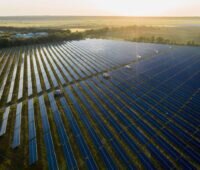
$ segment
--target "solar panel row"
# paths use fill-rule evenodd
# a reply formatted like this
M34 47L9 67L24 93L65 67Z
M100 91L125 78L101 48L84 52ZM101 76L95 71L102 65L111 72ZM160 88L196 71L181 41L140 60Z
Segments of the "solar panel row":
M1 124L0 135L1 136L3 136L6 132L8 120L8 118L10 111L10 107L7 107L5 110L4 114L3 115L3 119Z
M11 81L10 89L8 94L7 103L11 102L13 95L14 88L16 76L17 74L17 69L19 61L19 56L17 56L17 61L15 63L14 69ZM19 55L18 53L17 55Z
M42 91L41 85L40 78L37 65L36 60L35 50L33 48L32 52L33 66L35 77L36 83L37 93L41 93Z
M49 123L48 117L45 104L44 97L42 96L40 96L39 99L40 112L41 116L43 132L44 139L47 155L48 165L49 169L53 170L57 170L58 169L58 165L56 156L53 142L50 128Z
M37 141L36 134L35 121L35 117L34 108L33 99L29 99L28 102L28 121L29 137L29 165L35 164L36 163L38 159L37 148Z
M20 144L20 140L21 124L21 118L22 106L22 102L17 105L16 114L15 120L14 133L12 147L13 149L17 148Z
M27 57L27 74L28 88L28 96L31 96L33 93L32 81L31 72L31 58L30 49L29 49Z
M24 67L25 57L25 53L23 53L22 56L21 60L21 64L20 69L21 67L20 72L19 82L18 95L18 100L22 98L23 96L23 90L24 84L23 86L24 82Z

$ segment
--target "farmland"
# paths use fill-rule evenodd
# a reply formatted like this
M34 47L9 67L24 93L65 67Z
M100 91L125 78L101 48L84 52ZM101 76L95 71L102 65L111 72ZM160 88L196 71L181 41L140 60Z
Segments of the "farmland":
M163 27L174 27L195 26L199 27L200 23L200 21L199 17L126 17L104 16L106 17L100 16L46 16L18 16L14 17L0 17L0 26L2 27L6 27L29 28L49 28L66 29L73 28L92 29L106 27L119 27L123 26L124 27L134 25L142 26Z
M57 169L175 169L198 169L200 165L199 149L200 143L200 113L200 49L196 47L141 43L96 39L87 39L78 41L67 41L1 49L0 55L0 169ZM64 94L55 97L55 92L59 90ZM105 79L105 73L109 76Z

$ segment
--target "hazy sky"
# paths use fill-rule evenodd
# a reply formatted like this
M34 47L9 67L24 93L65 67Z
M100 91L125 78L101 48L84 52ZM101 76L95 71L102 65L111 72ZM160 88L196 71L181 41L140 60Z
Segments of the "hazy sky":
M129 16L188 16L200 16L200 0L0 0L0 16L4 16L27 15L108 15Z

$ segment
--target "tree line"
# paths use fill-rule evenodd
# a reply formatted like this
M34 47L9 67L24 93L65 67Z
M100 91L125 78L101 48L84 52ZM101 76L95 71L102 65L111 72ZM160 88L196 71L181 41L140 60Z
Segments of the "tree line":
M0 48L10 47L15 46L32 45L32 44L45 43L57 41L70 40L78 40L83 39L83 34L78 32L73 32L73 33L69 30L64 30L66 31L60 30L52 31L52 30L47 32L47 30L44 31L48 33L48 36L35 37L29 38L16 38L12 36L14 35L9 35L9 34L1 36L0 39ZM22 32L25 33L27 32Z

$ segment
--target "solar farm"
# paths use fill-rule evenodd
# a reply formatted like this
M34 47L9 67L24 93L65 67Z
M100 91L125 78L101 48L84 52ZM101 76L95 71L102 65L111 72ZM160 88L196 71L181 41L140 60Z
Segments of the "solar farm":
M62 169L180 169L200 169L200 163L200 51L199 47L175 46L96 39L85 39L87 40L54 43L10 48L0 50L0 169L49 169L53 170Z

